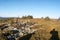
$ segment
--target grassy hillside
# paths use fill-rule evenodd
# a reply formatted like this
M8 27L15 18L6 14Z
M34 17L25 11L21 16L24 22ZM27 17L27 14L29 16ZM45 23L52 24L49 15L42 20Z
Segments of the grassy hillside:
M50 36L51 38L50 31L54 28L58 31L59 35L59 39L60 37L60 21L58 21L55 19L46 20L44 19L34 18L36 19L20 19L17 21L21 22L25 22L27 20L30 22L38 24L39 25L37 25L32 28L38 29L40 29L36 31L34 35L33 34L30 40L39 40L37 39L45 40L49 40ZM5 22L12 23L10 22L15 20L16 22L16 19L10 19L7 21Z
M35 37L37 37L41 39L41 40L45 40L46 39L47 40L51 37L50 32L54 27L58 32L59 34L59 39L60 37L60 21L58 21L55 19L48 20L42 19L30 19L29 18L30 22L34 22L40 25L35 26L33 27L40 30L36 31L35 33L31 38L31 40L35 40ZM28 19L20 19L20 21L26 21ZM42 27L43 29L38 29L41 28Z

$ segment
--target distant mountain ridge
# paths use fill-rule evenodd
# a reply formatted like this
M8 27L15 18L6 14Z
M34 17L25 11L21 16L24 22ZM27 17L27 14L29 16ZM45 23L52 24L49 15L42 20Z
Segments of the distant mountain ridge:
M17 17L0 17L0 20L3 20L11 18L19 18Z
M0 17L0 20L4 20L8 18L5 17Z

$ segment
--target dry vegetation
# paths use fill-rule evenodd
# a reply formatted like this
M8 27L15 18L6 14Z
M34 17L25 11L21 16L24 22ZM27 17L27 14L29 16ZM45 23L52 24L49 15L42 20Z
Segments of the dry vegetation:
M33 34L30 40L39 40L39 39L43 40L49 40L50 36L51 36L49 32L54 28L58 31L59 35L59 39L60 37L60 21L57 21L56 19L44 20L46 19L41 19L35 18L37 19L19 19L20 22L23 22L27 20L31 20L29 21L40 25L34 26L34 28L39 30L36 31L34 35ZM12 19L10 20L7 22L11 23L11 20L14 21ZM40 28L42 27L44 29L39 29ZM37 39L37 38L38 38L38 39Z
M55 19L46 20L44 19L40 19L36 18L38 19L30 19L29 18L30 22L34 22L40 25L35 26L33 27L40 30L36 31L34 35L32 35L31 40L35 40L35 37L37 37L41 39L42 40L49 40L50 36L51 36L49 32L54 28L58 31L59 35L59 39L60 37L60 21L59 21ZM27 19L25 19L20 19L20 21L23 21ZM42 28L41 27L45 29L40 29L38 28ZM37 38L36 40L38 40Z

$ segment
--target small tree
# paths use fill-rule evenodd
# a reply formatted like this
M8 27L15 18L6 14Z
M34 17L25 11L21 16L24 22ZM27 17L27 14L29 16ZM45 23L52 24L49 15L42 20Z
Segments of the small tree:
M28 15L27 18L32 19L33 17L34 16Z
M41 17L41 19L44 19L44 17Z
M32 19L34 17L30 15L27 16L22 16L23 19Z
M46 18L45 16L45 20L47 20L47 21L51 19L47 16Z
M23 19L27 18L25 17L27 16L22 16Z

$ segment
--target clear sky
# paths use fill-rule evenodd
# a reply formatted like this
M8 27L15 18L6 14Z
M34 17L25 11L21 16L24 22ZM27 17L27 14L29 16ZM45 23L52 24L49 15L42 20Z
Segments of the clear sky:
M21 17L25 15L32 15L32 16L37 18L38 16L38 18L43 17L49 16L51 18L59 18L60 16L60 0L0 0L0 16L5 17L17 17L17 16Z

